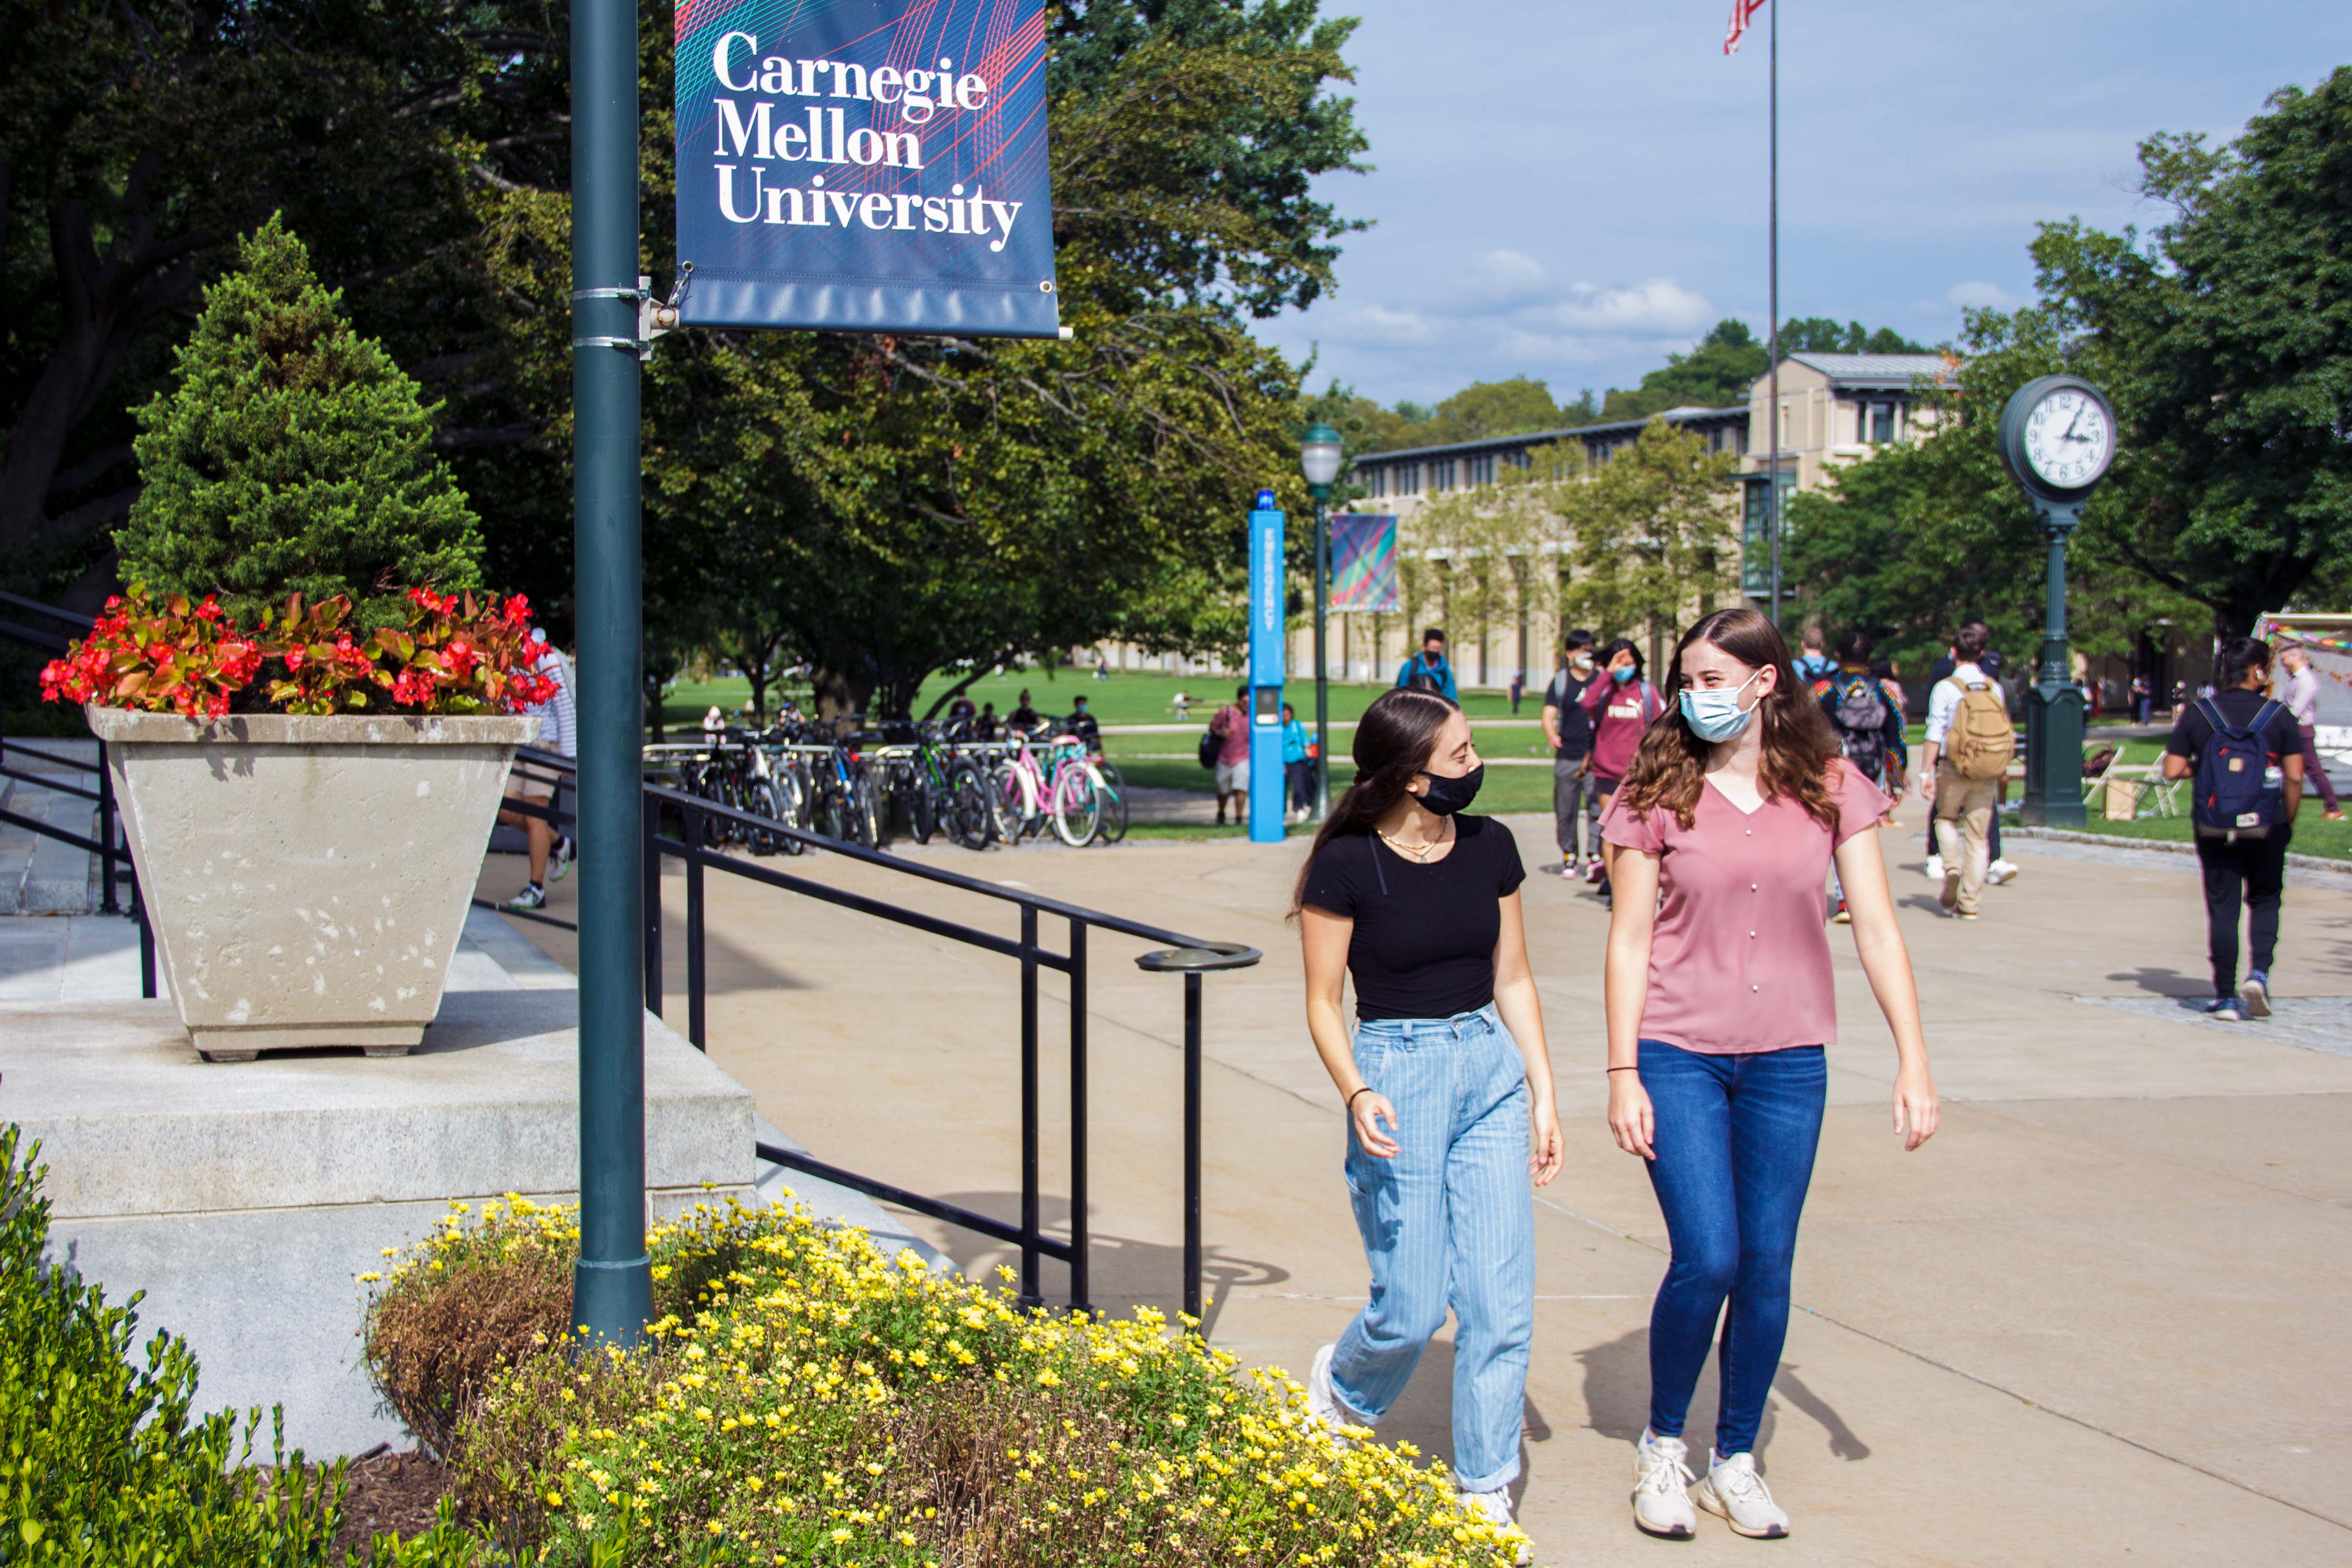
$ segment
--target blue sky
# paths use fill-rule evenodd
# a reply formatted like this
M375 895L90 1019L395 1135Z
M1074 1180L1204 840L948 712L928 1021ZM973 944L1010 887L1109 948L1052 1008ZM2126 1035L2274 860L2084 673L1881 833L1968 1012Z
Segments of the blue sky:
M1628 385L1726 314L1762 326L1766 312L1765 12L1735 58L1719 48L1731 0L1638 0L1635 5L1482 0L1326 0L1326 12L1363 18L1348 53L1374 174L1326 177L1321 189L1348 216L1378 221L1344 242L1337 290L1309 309L1259 324L1259 335L1298 360L1319 345L1317 388L1334 374L1378 401L1435 400L1471 382L1528 373L1565 398L1582 386ZM2280 85L2310 85L2352 57L2352 9L2335 0L1788 0L1780 18L1781 312L1890 325L1930 344L1957 333L1961 304L2003 305L2031 296L2030 243L2037 221L2077 216L2105 227L2159 223L2163 212L2134 195L2137 142L2158 129L2233 136Z

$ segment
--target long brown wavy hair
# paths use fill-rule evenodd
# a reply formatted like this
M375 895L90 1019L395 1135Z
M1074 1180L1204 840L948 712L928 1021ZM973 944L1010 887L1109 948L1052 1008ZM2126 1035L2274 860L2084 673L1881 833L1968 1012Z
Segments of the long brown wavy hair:
M1762 725L1759 783L1764 798L1790 797L1824 826L1835 828L1838 816L1829 780L1830 765L1843 752L1832 727L1797 679L1787 644L1769 618L1753 608L1743 606L1712 612L1688 629L1676 645L1662 689L1667 710L1647 729L1618 792L1629 810L1644 810L1661 806L1673 811L1685 829L1692 827L1712 747L1696 735L1679 715L1679 694L1688 683L1683 670L1683 654L1696 644L1707 642L1749 668L1775 667L1778 672L1775 689L1759 702L1755 721Z
M1382 693L1367 707L1357 726L1350 753L1358 770L1356 779L1333 805L1302 867L1289 913L1296 918L1315 858L1337 837L1370 834L1374 824L1405 796L1412 781L1426 768L1444 723L1459 710L1457 704L1437 693L1398 687Z

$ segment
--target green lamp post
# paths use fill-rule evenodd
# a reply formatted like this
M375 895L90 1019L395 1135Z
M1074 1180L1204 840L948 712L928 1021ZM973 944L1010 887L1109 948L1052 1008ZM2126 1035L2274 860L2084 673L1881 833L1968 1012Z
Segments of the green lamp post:
M1317 755L1315 761L1315 818L1320 823L1328 814L1328 741L1326 628L1328 591L1328 506L1331 489L1342 465L1344 454L1339 435L1327 424L1318 423L1307 429L1301 445L1301 468L1314 499L1315 522L1313 535L1314 574L1313 645Z
M2044 639L2036 681L2027 696L2028 768L2021 819L2036 826L2079 826L2085 821L2079 769L2085 719L2083 694L2073 681L2067 637L2065 563L2068 540L2080 522L2081 510L2112 464L2117 446L2112 408L2098 389L2076 376L2059 374L2031 381L2011 395L2001 414L1997 444L2004 465L2038 516L2048 547Z

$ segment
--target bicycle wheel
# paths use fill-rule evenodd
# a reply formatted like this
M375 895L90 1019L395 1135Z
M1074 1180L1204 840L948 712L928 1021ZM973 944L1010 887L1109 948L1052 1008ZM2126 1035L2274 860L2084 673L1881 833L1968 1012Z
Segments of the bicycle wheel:
M980 770L970 764L959 766L951 776L946 820L950 836L963 847L974 850L985 849L995 831L994 816L991 809L987 785Z
M881 803L871 776L861 775L852 781L850 790L850 806L853 841L876 849L886 847L888 842Z
M787 769L777 773L772 784L778 801L777 819L786 826L806 831L809 826L810 815L803 781L794 771ZM797 837L779 833L776 837L778 849L786 856L798 856L806 853L806 845Z
M987 799L991 815L993 836L1008 844L1017 843L1027 826L1022 782L1012 766L1000 764L987 775Z
M781 797L773 782L755 777L745 788L745 808L756 816L781 822L785 819ZM787 842L781 834L757 828L746 830L746 840L751 854L763 858L776 855Z
M933 775L928 764L918 764L909 790L909 818L912 834L918 844L928 845L940 828L940 801L933 782Z
M1101 816L1097 829L1097 837L1102 842L1115 844L1123 840L1128 832L1129 816L1123 777L1114 765L1106 762L1095 765L1099 780L1098 794L1102 802Z
M1083 767L1066 766L1059 771L1052 785L1050 817L1056 835L1066 846L1082 848L1094 839L1101 818L1101 800L1093 779Z

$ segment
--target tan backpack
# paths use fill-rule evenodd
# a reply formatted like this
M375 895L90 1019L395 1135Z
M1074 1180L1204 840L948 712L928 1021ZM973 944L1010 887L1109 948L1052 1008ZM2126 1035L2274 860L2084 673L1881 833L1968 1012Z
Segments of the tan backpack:
M1962 682L1952 677L1960 689L1960 700L1946 737L1945 752L1959 777L1974 781L1991 780L2004 776L2016 749L2016 735L2000 689L1984 679Z

